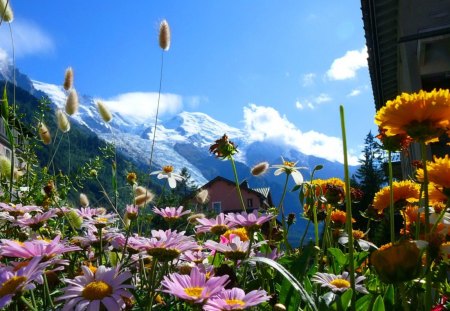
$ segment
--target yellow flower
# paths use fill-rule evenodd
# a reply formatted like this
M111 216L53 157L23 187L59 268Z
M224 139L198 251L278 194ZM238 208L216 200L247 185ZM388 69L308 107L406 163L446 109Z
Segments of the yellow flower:
M429 183L428 188L428 193L429 201L431 205L445 203L447 200L447 196L445 195L443 187L433 183Z
M450 124L450 97L449 90L435 90L428 92L422 90L417 93L408 94L404 93L396 97L396 99L388 101L385 106L378 111L375 117L375 123L384 130L387 136L393 136L399 134L408 135L415 140L428 143L437 141L439 136L446 132Z
M408 180L397 182L398 181L393 182L393 196L394 204L404 201L411 203L419 201L420 189L419 185ZM382 188L379 192L378 191L375 195L373 203L374 208L381 213L385 208L389 207L390 203L390 190L389 186Z
M238 228L236 229L231 229L226 231L222 236L228 239L229 240L231 240L230 237L231 234L238 236L243 242L250 240L249 239L247 231L245 228Z
M394 283L403 282L414 279L419 271L421 260L421 252L416 243L411 241L405 241L401 243L393 245L391 244L382 247L371 254L370 261L374 267L380 278L383 282L390 283Z
M434 162L427 162L428 177L428 181L436 184L445 188L450 189L450 160L447 154L444 158L434 157ZM417 171L417 179L422 182L424 179L424 171L420 167Z

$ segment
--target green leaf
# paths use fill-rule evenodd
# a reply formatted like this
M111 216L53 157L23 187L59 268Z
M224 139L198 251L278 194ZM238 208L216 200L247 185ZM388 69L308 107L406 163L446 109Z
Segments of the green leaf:
M366 295L365 295L356 301L356 311L364 311L369 310L373 296L370 294Z
M301 187L301 185L296 185L292 188L291 192L294 192L300 189Z
M384 301L381 295L379 295L376 299L372 308L372 311L385 311L385 308Z
M341 251L340 249L336 248L330 248L329 247L328 252L332 260L332 263L334 267L334 272L336 273L340 273L343 267L345 267L348 263L348 256Z
M287 279L292 286L300 295L301 299L309 305L311 309L316 311L318 310L313 299L307 292L299 281L286 269L278 263L270 259L261 257L252 257L245 260L245 262L258 262L266 264L277 270L285 279Z
M386 290L384 297L384 303L386 310L394 310L395 303L394 296L394 288L392 284L390 284Z
M331 310L342 311L343 311L347 310L351 303L351 301L353 293L352 289L348 289L337 299L336 300L330 307Z

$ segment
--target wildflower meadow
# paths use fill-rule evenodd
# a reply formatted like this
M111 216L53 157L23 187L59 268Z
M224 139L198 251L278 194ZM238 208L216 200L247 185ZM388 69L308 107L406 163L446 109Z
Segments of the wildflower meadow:
M209 149L211 156L228 163L235 177L236 193L240 203L235 212L219 213L206 209L209 194L205 189L180 202L163 202L164 193L180 186L186 177L167 160L167 166L146 173L129 172L124 176L118 174L115 145L109 146L112 192L102 191L108 205L96 206L67 175L57 169L50 169L54 155L60 153L70 158L70 150L59 150L56 137L71 134L71 119L79 109L78 96L73 86L75 76L71 67L65 71L63 86L67 96L65 109L45 110L45 103L36 113L33 124L26 124L17 110L15 99L4 86L0 112L12 150L11 157L0 156L0 309L5 310L204 310L311 310L445 310L450 291L448 276L450 253L448 199L450 192L450 160L448 156L427 158L426 146L450 134L450 91L444 89L401 94L378 111L374 119L380 130L377 140L389 156L389 166L391 153L403 151L410 144L420 144L423 159L416 164L414 174L405 180L394 180L390 168L386 185L375 194L372 202L362 210L353 207L365 194L351 184L347 160L345 111L341 105L340 113L344 158L344 178L317 179L314 175L324 167L305 168L297 165L296 159L281 159L280 163L261 162L251 169L252 175L273 174L285 182L280 202L265 210L249 210L243 199L235 159L238 147L226 133L220 133ZM284 199L288 191L298 196L298 210L314 229L314 240L308 241L303 238L293 243L288 237L296 217L285 212ZM98 181L106 159L99 158L81 167L78 182ZM163 60L170 51L170 24L165 20L160 23L159 44ZM1 0L2 27L13 27L13 13L7 1ZM51 147L52 151L46 167L38 166L36 149ZM113 117L107 106L98 101L98 112L107 127ZM128 204L120 204L118 182L125 183ZM152 168L158 116L157 110L149 163ZM57 119L57 129L49 128L46 119L50 114ZM23 133L26 138L22 146L16 139L15 132ZM383 244L373 236L381 231L387 239ZM304 178L303 170L311 170L310 178ZM68 194L75 191L77 200L73 200Z

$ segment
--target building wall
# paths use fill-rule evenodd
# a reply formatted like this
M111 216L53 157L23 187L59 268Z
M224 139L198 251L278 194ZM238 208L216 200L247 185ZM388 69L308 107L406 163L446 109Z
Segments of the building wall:
M210 198L208 204L208 208L209 210L218 212L217 208L220 201L220 212L225 212L242 210L242 205L237 191L235 186L223 181L219 180L212 184L209 188L207 188ZM260 209L260 198L255 193L249 192L245 189L241 188L241 191L247 210ZM249 206L249 200L251 200L252 206Z

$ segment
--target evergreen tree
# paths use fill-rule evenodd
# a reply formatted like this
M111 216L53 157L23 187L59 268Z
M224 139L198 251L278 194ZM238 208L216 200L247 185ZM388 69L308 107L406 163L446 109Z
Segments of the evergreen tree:
M383 152L379 143L375 140L375 136L370 131L366 137L363 152L363 158L359 160L360 166L352 178L352 179L358 183L359 188L363 191L364 195L360 203L361 208L365 210L372 202L375 195L380 189L382 185L386 180L384 172L382 168L382 158Z

